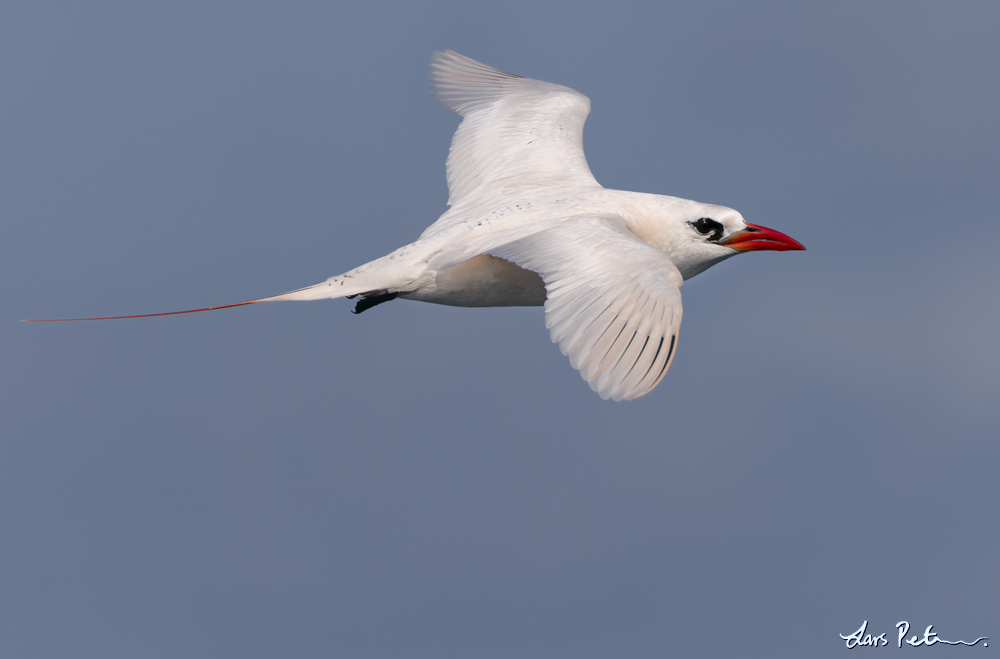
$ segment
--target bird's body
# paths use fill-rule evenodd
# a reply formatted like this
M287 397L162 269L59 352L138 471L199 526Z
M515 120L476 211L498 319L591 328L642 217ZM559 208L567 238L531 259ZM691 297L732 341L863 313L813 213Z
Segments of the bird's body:
M544 189L535 198L527 193L506 205L457 217L451 210L442 217L443 227L437 231L433 225L416 241L389 254L315 286L281 296L285 299L316 299L351 296L381 291L395 293L401 298L464 307L501 306L543 306L546 298L543 279L537 274L489 254L491 249L537 233L576 221L598 218L619 224L642 241L663 251L684 280L737 252L714 254L705 259L702 255L686 253L658 218L668 214L719 215L733 210L672 197L597 188L574 192L568 189L557 195L547 195Z
M631 399L647 394L659 383L673 359L682 312L679 288L684 280L741 251L805 249L786 235L747 223L732 209L673 197L603 189L592 176L583 153L582 132L591 105L586 97L566 87L511 75L449 51L433 55L431 69L435 98L464 117L452 141L447 166L450 208L415 241L383 257L321 283L289 293L228 306L266 301L303 300L360 296L357 312L396 297L455 306L544 306L551 337L602 398Z

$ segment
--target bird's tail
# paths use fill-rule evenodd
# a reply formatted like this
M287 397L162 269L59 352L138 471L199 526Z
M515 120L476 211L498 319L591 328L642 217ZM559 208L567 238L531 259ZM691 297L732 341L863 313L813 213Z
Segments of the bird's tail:
M53 319L29 319L21 322L59 322L93 320L105 320L153 317L184 314L243 306L263 302L281 301L314 300L329 298L351 297L368 292L364 290L357 290L357 285L351 286L350 273L337 277L333 277L318 284L278 295L218 306L180 311L146 314L105 317Z
M152 317L193 313L249 305L261 302L284 301L300 301L347 297L351 299L360 295L361 299L356 306L355 313L359 313L371 307L394 298L399 294L412 290L423 282L420 276L426 264L412 259L396 258L408 248L404 247L393 253L317 284L278 295L218 306L171 312L107 317L31 320L22 322L59 322L89 320L103 320Z

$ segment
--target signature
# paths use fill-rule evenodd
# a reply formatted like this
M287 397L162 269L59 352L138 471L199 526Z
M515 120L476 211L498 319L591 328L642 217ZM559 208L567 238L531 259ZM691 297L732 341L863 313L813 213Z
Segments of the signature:
M957 645L974 646L983 641L983 646L988 648L988 637L979 637L975 641L969 642L963 640L955 641L949 641L939 637L933 630L934 625L928 625L921 637L914 635L910 638L905 638L910 628L910 624L906 620L898 622L895 626L898 632L897 647L901 648L904 642L912 647L925 646L930 646L940 643L951 645ZM880 647L889 645L885 632L875 635L866 632L869 621L865 620L859 629L853 633L848 635L839 634L841 638L846 641L846 647L850 649L861 646Z

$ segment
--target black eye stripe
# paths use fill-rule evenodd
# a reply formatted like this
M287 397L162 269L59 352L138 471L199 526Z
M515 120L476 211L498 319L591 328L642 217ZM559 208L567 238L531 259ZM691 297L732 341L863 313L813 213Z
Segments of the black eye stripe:
M724 229L721 223L710 218L702 218L690 223L700 234L708 236L708 241L717 241L721 239Z

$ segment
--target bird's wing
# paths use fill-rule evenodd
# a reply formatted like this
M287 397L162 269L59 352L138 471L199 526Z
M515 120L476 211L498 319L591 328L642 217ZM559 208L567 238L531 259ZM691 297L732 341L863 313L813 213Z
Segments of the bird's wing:
M585 158L582 141L584 124L590 110L589 98L567 87L517 76L485 65L451 51L434 53L430 61L433 96L446 107L461 115L463 119L453 138L447 162L449 205L475 208L487 203L497 195L533 189L566 185L589 187L600 187L591 173Z
M618 400L637 398L651 391L665 375L674 355L682 314L680 289L682 278L674 264L659 250L643 242L615 218L589 218L569 221L490 250L490 254L513 262L540 275L546 286L545 320L552 339L589 384L602 398Z

